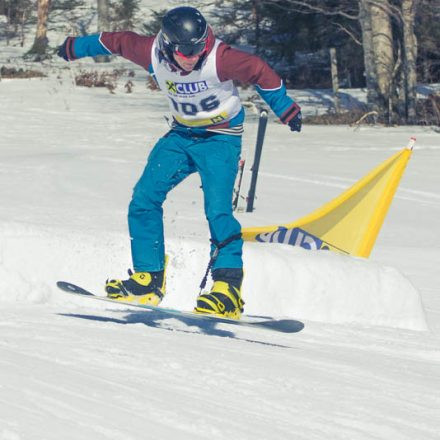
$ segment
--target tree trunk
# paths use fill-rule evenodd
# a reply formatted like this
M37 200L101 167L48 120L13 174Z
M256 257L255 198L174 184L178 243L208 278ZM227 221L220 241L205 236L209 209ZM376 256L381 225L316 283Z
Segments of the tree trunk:
M6 34L7 46L11 45L10 44L10 32L11 14L11 10L10 6L7 10L7 17Z
M21 15L20 22L20 34L21 38L20 45L22 47L24 47L25 39L25 33L26 15L26 10L23 10Z
M260 55L261 51L261 45L260 38L261 34L260 25L261 20L260 5L260 0L253 0L252 5L252 10L251 14L254 22L255 48L255 54Z
M48 45L47 32L47 26L49 11L51 4L51 0L38 0L38 4L37 15L38 13L37 29L35 38L34 43L28 54L34 55L33 54L37 55L39 59L45 57Z
M334 48L330 48L331 74L332 80L332 84L334 99L334 104L336 113L340 112L339 89L339 84L338 71L337 60L336 49Z
M109 15L109 4L108 0L97 0L98 23L98 31L100 32L105 31L109 31L109 26L110 22Z
M110 29L109 4L109 0L97 0L98 24L98 32L109 31ZM98 56L94 59L98 62L102 63L110 61L110 57L106 56Z
M391 18L387 11L388 0L359 0L359 16L362 32L362 37L367 88L367 99L370 109L376 111L385 119L390 107L392 77L394 64L393 49L393 38L391 22Z
M375 68L377 77L378 95L378 105L382 114L388 113L387 118L389 122L391 117L389 113L393 107L392 84L392 76L394 68L393 45L393 37L391 23L391 18L385 9L388 4L388 0L375 0L374 2L370 2L372 37Z
M389 98L389 93L394 63L393 54L393 39L390 16L384 9L388 2L387 0L376 0L371 5L371 15L373 46L378 85L380 94L386 104Z
M359 19L362 31L362 42L364 58L365 76L367 91L367 102L370 110L376 111L380 111L379 104L377 77L374 59L373 40L373 36L371 18L371 8L368 0L359 0Z
M415 16L418 0L402 0L403 37L404 49L404 60L405 82L406 99L407 121L409 123L416 123L416 113L417 93L416 89L417 85L417 67L416 63L417 59L417 39L414 32L414 24Z

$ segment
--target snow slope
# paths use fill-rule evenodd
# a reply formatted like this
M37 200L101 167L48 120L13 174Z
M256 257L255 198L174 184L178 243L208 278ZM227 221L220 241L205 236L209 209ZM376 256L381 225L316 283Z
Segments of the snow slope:
M369 261L271 244L245 244L246 279L243 290L248 314L277 318L274 331L198 323L62 295L53 283L62 278L100 291L107 276L123 276L130 263L126 210L132 189L157 138L166 131L166 104L159 93L149 91L137 71L133 94L124 94L123 80L113 96L106 90L74 87L72 77L82 66L78 64L61 71L56 65L48 66L49 78L39 80L4 80L0 82L0 275L3 282L0 298L0 440L33 439L192 438L407 439L437 439L440 435L440 323L439 277L440 243L437 227L440 204L438 168L440 149L438 134L427 128L389 128L305 127L300 135L290 133L283 125L269 123L254 214L238 213L243 226L285 223L306 214L333 197L403 146L414 133L419 141ZM168 292L164 305L191 310L208 258L208 234L198 176L192 176L171 193L165 205L165 224L170 262ZM243 144L248 160L244 189L247 185L256 131L255 116L249 115Z

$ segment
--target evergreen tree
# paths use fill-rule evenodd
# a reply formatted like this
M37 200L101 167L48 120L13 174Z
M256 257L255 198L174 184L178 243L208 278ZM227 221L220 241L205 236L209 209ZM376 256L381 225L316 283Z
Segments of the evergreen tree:
M264 12L264 8L261 1L255 0L217 0L214 8L210 13L217 34L227 43L245 47L249 45L249 49L258 54L261 47L261 40L262 30L265 25Z
M135 27L135 16L139 9L139 0L119 0L119 3L112 3L113 13L112 21L114 22L114 26L115 30L133 30Z
M158 11L152 10L151 12L152 16L151 20L144 23L143 23L142 27L142 31L145 35L149 36L151 35L155 35L160 31L161 27L162 20L165 14L166 14L168 10L166 9L162 9Z
M339 52L345 53L342 83L358 86L364 85L362 52L359 48L360 28L358 23L343 16L338 17L325 15L303 7L293 8L287 6L285 1L267 0L230 0L216 3L217 8L213 13L216 32L227 43L245 47L249 50L262 56L279 72L290 86L299 87L330 87L331 81L328 48L337 47Z

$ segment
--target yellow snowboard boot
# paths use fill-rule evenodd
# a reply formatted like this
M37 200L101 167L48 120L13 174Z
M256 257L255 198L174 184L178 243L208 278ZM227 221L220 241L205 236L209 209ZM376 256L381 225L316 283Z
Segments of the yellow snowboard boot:
M241 297L241 286L243 278L243 269L223 269L215 269L212 273L212 277L214 282L210 292L199 295L197 299L197 304L194 310L196 313L211 314L226 318L239 320L243 311L244 302Z
M165 266L162 271L154 272L139 272L133 273L129 271L130 278L126 280L120 280L114 279L106 281L105 289L108 298L126 302L134 302L145 305L158 306L162 300L165 294L166 282L166 268L168 261L168 256L165 259Z

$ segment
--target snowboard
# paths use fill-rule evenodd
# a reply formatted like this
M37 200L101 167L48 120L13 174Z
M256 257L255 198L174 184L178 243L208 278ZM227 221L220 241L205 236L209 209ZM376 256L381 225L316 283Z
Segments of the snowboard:
M240 320L235 320L213 315L201 314L189 311L185 311L158 306L146 305L126 301L115 300L102 296L97 295L81 287L71 283L59 280L56 284L63 292L77 296L111 303L141 309L147 312L156 312L160 315L179 318L187 318L191 321L195 322L199 321L207 323L214 323L227 324L237 326L255 327L259 328L268 329L285 333L292 333L300 331L304 326L301 322L294 320L286 319L278 320L266 317L257 317L244 315Z

